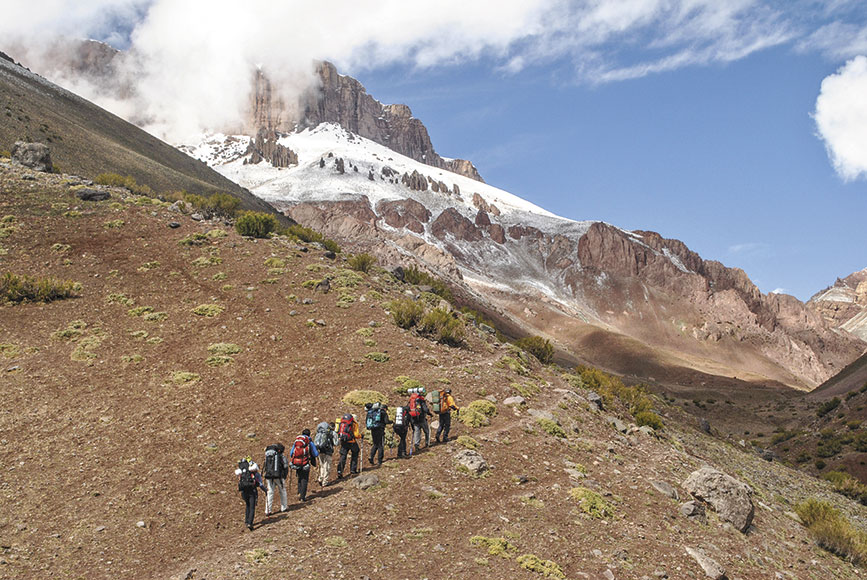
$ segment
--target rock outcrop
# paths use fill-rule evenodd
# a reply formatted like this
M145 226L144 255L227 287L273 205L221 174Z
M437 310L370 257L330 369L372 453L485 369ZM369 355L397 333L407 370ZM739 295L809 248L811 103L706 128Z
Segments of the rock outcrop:
M14 144L11 152L12 160L35 171L48 172L52 171L53 165L51 160L49 147L42 143L31 143L19 141Z
M838 278L832 286L814 295L808 302L810 309L818 314L833 327L843 330L857 336L863 340L867 340L867 268L841 279Z
M431 217L431 213L424 205L417 201L410 198L393 201L381 201L377 204L376 209L377 214L384 220L386 224L394 228L405 228L418 234L424 234L424 225L430 221Z
M247 152L250 156L249 163L257 164L264 160L273 166L280 168L298 164L298 160L297 154L289 148L282 145L278 142L279 136L274 130L260 127L254 139L251 139ZM244 163L248 163L247 158Z
M709 504L717 513L722 520L730 523L741 532L746 532L752 522L754 514L754 506L752 500L752 490L745 484L711 467L704 467L692 473L684 482L683 487L694 497Z

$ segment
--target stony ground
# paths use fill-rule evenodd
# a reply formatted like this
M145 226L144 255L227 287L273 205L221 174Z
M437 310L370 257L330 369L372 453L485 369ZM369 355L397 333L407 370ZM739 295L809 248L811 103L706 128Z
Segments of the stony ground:
M542 366L472 327L462 348L445 347L393 325L387 302L418 291L378 269L356 277L347 271L343 253L331 260L321 248L285 239L249 240L222 223L197 222L162 205L115 190L107 202L80 202L73 193L78 180L62 175L35 175L0 160L0 219L6 217L0 239L0 271L75 280L83 285L77 298L49 303L0 306L0 463L0 578L286 578L542 578L542 573L520 567L527 553L555 563L567 578L703 578L704 573L685 548L699 548L726 568L729 578L857 578L861 571L819 548L790 513L794 504L812 495L830 499L857 521L865 509L831 492L826 484L735 445L700 433L681 406L657 402L667 426L657 435L619 433L608 417L631 418L615 403L598 412L556 366ZM461 406L488 397L498 409L489 426L474 429L459 423L452 434L472 436L491 469L476 478L456 468L457 442L434 446L407 460L396 460L390 448L384 465L372 469L380 484L360 491L348 479L321 490L314 483L308 504L291 501L289 512L266 519L261 499L254 532L246 531L233 469L241 455L261 457L264 446L279 439L287 444L300 430L360 409L341 400L352 389L373 389L387 395L393 407L406 399L394 391L399 376L410 377L431 388L448 383ZM753 487L757 513L749 533L741 534L711 512L703 525L679 515L685 477L707 462ZM569 491L578 486L597 491L612 510L598 518L585 513ZM511 546L503 557L469 541L473 537L503 538ZM546 433L537 418L550 412L566 437ZM333 275L331 293L316 292L303 283ZM677 501L655 490L650 481L668 482L680 495ZM208 348L224 342L238 346L239 353L217 355ZM506 407L503 399L523 392L525 405ZM200 245L180 244L195 233L210 234ZM385 363L366 357L370 353L388 354Z

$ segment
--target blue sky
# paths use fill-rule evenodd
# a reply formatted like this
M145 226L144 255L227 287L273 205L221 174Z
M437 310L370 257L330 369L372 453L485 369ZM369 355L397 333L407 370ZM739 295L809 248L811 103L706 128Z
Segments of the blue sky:
M599 219L629 229L647 229L681 240L705 258L742 268L765 293L779 289L804 299L840 278L867 266L862 230L867 210L867 8L862 0L439 0L435 3L407 3L403 0L332 0L327 3L266 0L187 0L33 0L5 6L0 26L0 46L49 76L127 118L149 119L148 130L173 142L236 122L248 101L252 66L262 67L286 96L310 86L312 60L327 59L358 79L382 102L407 103L428 128L439 154L473 160L487 181L570 219ZM103 99L105 93L76 79L53 77L44 47L60 36L100 39L130 51L125 74L138 88L132 100Z

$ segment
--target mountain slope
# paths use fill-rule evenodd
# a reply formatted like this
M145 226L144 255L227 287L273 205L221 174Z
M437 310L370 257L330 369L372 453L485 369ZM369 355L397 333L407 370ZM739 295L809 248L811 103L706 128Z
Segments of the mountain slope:
M832 324L837 327L861 338L867 341L867 268L842 279L838 279L835 284L816 294L809 300L808 304Z
M827 500L853 521L864 516L864 507L831 491L829 484L699 432L678 407L651 399L666 426L655 434L636 429L626 403L605 393L604 412L589 402L588 382L547 365L471 326L461 348L450 348L394 325L389 302L422 291L375 267L367 274L349 271L342 255L330 257L317 246L282 237L266 240L245 239L218 223L196 222L160 203L112 188L110 201L83 203L69 190L70 175L35 174L2 160L0 164L0 216L4 216L0 258L4 270L80 281L77 297L48 303L0 304L0 385L0 454L3 509L0 513L0 576L12 578L159 578L390 577L538 579L548 559L567 578L703 577L702 568L685 550L700 549L724 567L731 578L860 578L861 570L818 547L805 528L789 515L795 504L812 497ZM407 399L396 391L408 376L429 387L449 384L465 417L471 402L494 411L487 424L474 428L456 420L452 435L472 437L425 449L408 461L396 461L391 447L381 468L362 463L380 482L367 490L354 488L352 477L322 489L311 485L308 504L297 502L289 480L289 512L264 519L261 495L253 533L246 531L233 468L247 453L260 461L267 443L292 440L303 428L364 408L341 400L352 389L374 389L394 407ZM736 531L711 509L705 521L685 518L680 504L691 499L681 485L692 471L709 464L750 485L756 515L746 535ZM491 467L479 478L458 469L455 457L464 445L476 447ZM479 544L478 536L508 540L507 558ZM309 281L331 276L331 292L315 291ZM523 395L524 404L505 405L506 396ZM627 423L623 434L614 419Z
M45 142L50 147L53 162L64 171L92 178L103 172L134 176L138 183L147 185L157 192L181 190L198 193L225 192L239 197L244 208L272 212L270 206L204 164L181 153L176 149L118 117L30 72L7 58L0 58L0 102L3 108L0 126L0 149L11 150L16 140Z
M716 375L809 388L823 382L863 352L865 345L859 339L834 333L820 316L789 295L762 295L743 272L701 258L679 241L666 239L653 232L629 232L601 222L579 222L559 217L503 190L443 170L433 169L331 123L279 136L279 144L297 153L298 165L276 168L266 163L249 164L246 136L209 135L199 144L182 148L300 221L340 239L373 248L386 263L397 263L408 251L437 273L468 286L479 300L522 325L527 333L546 335L572 354L619 372L659 382L701 380L704 375ZM602 352L584 338L601 329L610 335L608 352ZM684 370L694 372L694 379L685 378Z

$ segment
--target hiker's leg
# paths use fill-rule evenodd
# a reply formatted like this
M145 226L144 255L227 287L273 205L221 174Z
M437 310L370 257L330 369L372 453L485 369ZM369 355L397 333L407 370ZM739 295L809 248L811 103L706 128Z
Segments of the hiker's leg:
M425 446L427 447L429 446L430 434L430 427L428 422L426 418L423 423L423 427L425 436Z
M441 429L443 434L442 441L445 442L448 440L450 430L451 422L451 417L450 413L445 413L440 415L440 425L439 429Z
M341 442L340 454L340 458L338 463L337 470L338 477L342 477L344 471L348 450L349 452L349 444L345 442Z
M383 428L378 430L378 463L381 465L384 459L385 439L385 428Z
M285 486L285 479L277 479L280 495L281 505L281 511L285 511L288 509L288 505L287 492Z
M402 434L396 431L395 433L398 437L397 453L397 457L400 458L406 453L406 443L405 434L401 435Z
M298 477L298 489L299 497L302 501L306 501L306 496L309 477L309 469L301 469L297 471Z
M255 510L257 499L257 492L254 488L254 490L244 492L244 499L246 504L245 523L248 527L252 527L255 516Z
M358 442L353 442L350 450L351 454L350 465L350 470L353 474L358 472L358 457L360 449Z
M413 423L413 433L412 442L413 446L417 448L420 445L422 428L419 423Z
M265 479L266 486L267 490L265 514L268 515L272 513L273 502L275 491L275 479Z
M440 441L440 437L444 429L444 414L439 414L438 427L435 435L435 439L436 441Z

